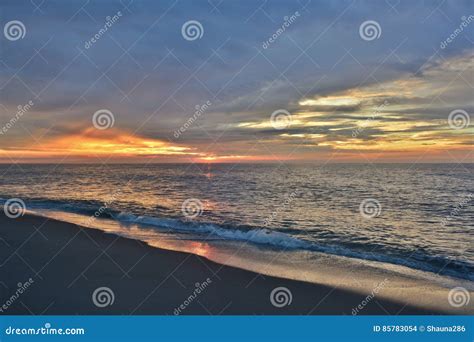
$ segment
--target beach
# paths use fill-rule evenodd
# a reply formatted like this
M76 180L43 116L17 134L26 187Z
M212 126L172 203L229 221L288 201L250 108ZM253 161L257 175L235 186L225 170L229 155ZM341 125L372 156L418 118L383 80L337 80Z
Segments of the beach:
M474 110L472 95L474 88L473 1L310 1L6 1L0 5L3 20L0 88L0 341L33 337L47 339L76 335L88 341L332 341L361 341L474 342Z
M443 314L443 311L424 308L375 297L368 300L365 294L328 286L268 276L216 263L197 255L160 249L148 245L140 241L125 238L94 229L27 214L14 220L1 214L0 219L1 301L10 303L0 314L71 315L81 314L148 315L288 315L351 315L361 303L365 304L356 314L365 315L372 314ZM291 291L291 298L276 298L275 306L270 299L272 291L282 287ZM92 299L95 290L106 287L110 290L108 300L97 303ZM17 298L8 300L17 289L26 283L30 284Z

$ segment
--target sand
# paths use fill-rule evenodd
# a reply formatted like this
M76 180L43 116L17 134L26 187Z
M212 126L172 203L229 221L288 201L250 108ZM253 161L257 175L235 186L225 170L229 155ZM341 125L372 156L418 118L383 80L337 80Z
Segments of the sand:
M98 230L27 214L16 219L7 218L1 212L0 220L0 314L88 315L92 314L137 315L299 315L351 315L354 308L365 303L362 309L358 310L358 315L377 314L442 314L445 312L409 305L376 297L367 300L367 295L333 287L268 276L232 267L221 265L193 254L159 249L139 241L121 237ZM273 289L283 287L291 291L291 303L283 296L279 297L284 302L273 306L270 297ZM94 290L105 287L111 290L108 294L93 300Z

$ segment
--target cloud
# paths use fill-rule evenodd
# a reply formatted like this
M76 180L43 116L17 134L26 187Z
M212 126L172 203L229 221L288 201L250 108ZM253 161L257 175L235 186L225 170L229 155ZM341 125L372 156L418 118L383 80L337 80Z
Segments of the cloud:
M29 1L6 0L2 6L2 17L22 20L27 28L26 38L16 42L2 41L0 77L0 121L8 122L18 106L32 99L36 105L0 141L0 148L6 151L22 146L44 145L54 150L50 142L88 134L93 113L100 109L107 109L114 113L119 134L113 138L136 135L138 140L133 143L137 155L153 155L143 144L145 140L185 146L188 152L228 159L287 157L299 143L304 152L294 158L307 158L322 151L391 150L391 146L422 150L426 143L438 149L469 145L470 128L454 132L449 130L446 121L450 111L461 108L472 114L473 53L467 30L445 49L439 51L439 45L456 27L457 21L472 10L466 1L448 5L422 4L414 12L412 2L402 1L393 8L386 3L305 1L260 3L252 2L212 4L208 2L145 1L135 2L105 1L67 4L57 1L40 4L39 10ZM359 38L358 26L367 19L378 20L382 28L381 38L370 43ZM203 38L190 43L181 36L181 25L190 19L200 21L204 28ZM270 114L279 108L292 112L292 125L283 132L272 129ZM211 101L212 105L176 142L172 133L192 117L196 106ZM83 45L104 26L107 16L113 15L122 10L123 16L89 49ZM265 50L261 45L296 11L300 12L298 19ZM377 110L386 101L388 106ZM125 146L115 146L119 152Z

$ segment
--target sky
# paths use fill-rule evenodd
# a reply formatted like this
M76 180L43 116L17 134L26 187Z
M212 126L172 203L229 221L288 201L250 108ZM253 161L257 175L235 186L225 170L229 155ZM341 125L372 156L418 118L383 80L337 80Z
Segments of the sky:
M318 1L314 0L276 1L206 1L41 1L2 0L0 9L0 109L0 163L147 162L457 162L473 162L474 62L474 1L446 1Z

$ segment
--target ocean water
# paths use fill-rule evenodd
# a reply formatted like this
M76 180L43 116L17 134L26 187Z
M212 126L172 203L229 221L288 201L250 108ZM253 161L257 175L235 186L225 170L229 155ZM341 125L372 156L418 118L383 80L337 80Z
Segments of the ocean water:
M0 165L0 204L11 198L18 198L24 201L27 210L42 213L71 213L83 218L85 225L101 226L101 222L117 222L127 236L142 239L141 231L156 232L168 239L204 242L211 245L224 242L239 249L242 245L259 250L277 251L281 257L296 251L340 256L360 260L380 262L387 265L399 265L456 279L474 280L474 215L473 178L474 164L380 164L376 165L346 164L318 165L248 164L108 165ZM130 226L142 228L131 231Z

